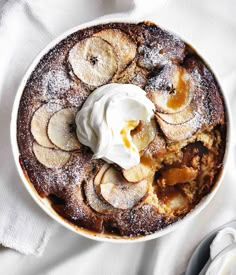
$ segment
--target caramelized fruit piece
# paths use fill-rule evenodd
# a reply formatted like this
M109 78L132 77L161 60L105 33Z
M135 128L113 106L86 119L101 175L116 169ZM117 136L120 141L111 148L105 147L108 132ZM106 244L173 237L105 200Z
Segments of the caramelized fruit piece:
M66 109L62 109L54 114L50 119L48 125L48 136L53 143L54 144L61 149L67 151L72 151L80 148L80 144L77 138L75 128L76 128L75 123L75 117L77 110L77 108L64 108Z
M139 125L131 132L133 143L135 144L139 151L141 151L145 149L152 141L155 137L156 133L156 123L154 119L153 119L149 122L140 121Z
M174 125L178 124L182 124L189 121L190 120L195 116L197 107L196 108L196 104L193 102L191 102L185 109L177 113L171 114L167 114L156 112L156 115L169 124L174 124Z
M151 143L148 146L145 152L146 155L151 155L154 159L165 155L166 151L166 143L164 138L158 133L156 133L155 137Z
M131 208L140 202L140 200L144 197L148 190L148 185L146 180L143 180L137 183L133 184L126 181L122 176L120 172L111 167L104 174L100 186L101 194L106 201L114 207L120 209L127 209Z
M178 193L174 198L174 196L169 200L167 204L171 209L171 210L176 212L179 211L183 211L185 210L187 212L189 208L189 204L188 200L182 193Z
M40 146L37 142L34 142L33 145L33 151L38 161L45 166L49 168L60 168L62 167L69 161L70 157L70 153L59 150L48 148Z
M165 204L169 209L170 213L179 214L183 214L188 212L190 208L190 204L185 194L180 190L174 187L167 187L159 194L158 195L158 199L159 199L165 203Z
M157 112L169 113L173 114L181 111L187 107L192 99L193 95L193 86L191 77L187 70L180 66L174 65L167 65L153 77L150 78L145 89L147 92L147 97L155 104Z
M175 185L180 183L184 183L192 181L196 178L198 174L198 170L196 170L191 167L182 167L180 168L171 168L167 170L162 171L161 174L161 181L159 181L160 184L164 186L167 185Z
M102 39L98 37L91 37L83 40L79 42L71 49L69 53L68 60L70 64L74 74L82 81L87 84L94 86L99 86L107 83L113 76L117 71L117 57L111 44Z
M131 61L135 58L136 54L136 44L132 38L122 31L118 29L106 29L94 34L94 36L99 37L111 44L117 56L118 66L118 72L120 72L124 70Z

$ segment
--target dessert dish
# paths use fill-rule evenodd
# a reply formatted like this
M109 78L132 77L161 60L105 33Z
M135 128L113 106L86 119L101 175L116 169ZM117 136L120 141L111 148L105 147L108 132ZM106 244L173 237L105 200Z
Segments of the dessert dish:
M150 22L132 23L115 23L95 25L73 32L51 48L40 60L29 77L23 91L18 108L17 125L17 141L20 155L19 160L25 176L34 187L42 199L46 199L54 211L67 222L79 230L83 228L92 234L111 237L134 238L155 233L184 218L206 196L214 189L222 169L227 137L227 119L225 105L221 90L211 70L195 50L175 35Z

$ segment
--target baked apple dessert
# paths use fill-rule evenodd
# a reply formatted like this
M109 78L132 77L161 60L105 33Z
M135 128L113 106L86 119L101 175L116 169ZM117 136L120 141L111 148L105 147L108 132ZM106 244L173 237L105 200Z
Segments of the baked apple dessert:
M42 58L29 78L22 95L18 111L17 134L21 165L27 177L42 198L47 198L54 210L68 222L79 228L106 235L128 237L135 237L153 233L181 219L195 207L214 187L222 167L225 149L227 127L224 102L220 88L211 70L195 51L178 37L149 22L142 22L137 24L125 23L115 23L101 24L74 32L55 46Z

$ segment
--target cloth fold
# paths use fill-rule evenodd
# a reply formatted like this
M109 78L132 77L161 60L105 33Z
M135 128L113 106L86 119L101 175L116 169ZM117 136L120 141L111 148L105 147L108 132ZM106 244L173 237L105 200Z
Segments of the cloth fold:
M0 18L0 141L0 153L2 160L0 167L0 182L1 186L0 199L0 243L26 254L38 255L42 253L50 236L57 226L33 201L27 193L16 172L11 153L9 131L10 114L17 87L26 69L38 52L59 34L69 28L98 17L114 13L110 16L153 20L162 26L175 32L195 46L199 51L209 62L219 76L221 83L230 103L234 120L232 127L233 134L235 138L236 120L236 57L234 53L236 41L235 31L236 21L234 14L235 7L235 0L230 0L225 3L219 0L180 1L168 0L120 0L82 0L12 1L0 2L1 11ZM228 168L222 185L211 203L195 218L185 223L182 227L168 235L154 241L132 245L97 244L79 237L63 229L58 226L60 234L55 233L52 242L52 246L57 246L58 242L64 241L66 251L71 251L66 257L62 256L61 251L51 247L42 259L40 265L44 263L47 274L61 274L68 271L68 267L76 272L76 263L80 268L80 274L94 274L96 265L100 267L98 274L162 274L169 275L182 273L185 269L190 256L199 241L208 233L215 228L236 218L236 206L235 202L236 192L235 177L236 173L235 144L233 144ZM61 262L53 267L49 262L53 254L53 263ZM100 265L106 255L106 264ZM89 262L93 259L93 265L84 264ZM93 248L87 251L88 246Z

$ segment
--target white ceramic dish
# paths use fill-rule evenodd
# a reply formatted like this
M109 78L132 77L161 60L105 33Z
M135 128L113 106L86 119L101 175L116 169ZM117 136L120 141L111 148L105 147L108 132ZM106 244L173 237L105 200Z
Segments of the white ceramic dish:
M21 82L17 91L13 107L11 121L11 141L14 158L20 177L26 188L35 201L49 216L67 228L81 235L94 240L124 243L139 242L153 239L165 235L179 227L183 226L183 224L198 214L212 199L221 185L227 163L230 140L230 117L229 106L223 93L225 105L227 124L227 134L226 149L224 158L222 171L218 178L217 182L211 192L201 200L199 204L181 220L169 226L150 235L136 238L118 237L114 237L110 235L106 235L89 231L84 229L81 229L66 221L53 210L48 200L40 197L24 173L19 162L19 158L20 154L17 142L17 120L18 108L22 93L29 77L43 56L52 48L63 39L76 31L99 24L114 22L136 23L140 22L136 20L119 19L111 19L95 21L77 26L67 31L55 39L40 52L26 72ZM220 87L219 80L218 82ZM203 59L207 63L207 62Z

